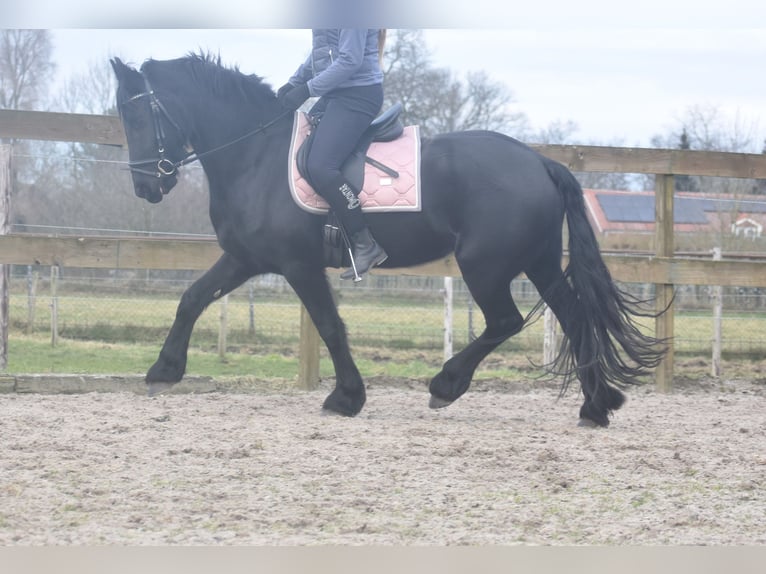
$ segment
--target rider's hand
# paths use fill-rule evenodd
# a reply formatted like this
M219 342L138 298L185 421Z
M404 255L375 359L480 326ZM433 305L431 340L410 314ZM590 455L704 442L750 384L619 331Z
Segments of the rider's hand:
M277 98L280 99L287 93L292 90L296 86L293 84L288 82L282 86L281 86L277 92Z
M310 96L308 85L304 83L283 94L278 100L283 109L287 111L293 111L298 109Z

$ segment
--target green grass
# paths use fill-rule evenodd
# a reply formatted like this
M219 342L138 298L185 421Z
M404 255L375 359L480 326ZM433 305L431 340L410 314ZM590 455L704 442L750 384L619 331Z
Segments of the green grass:
M58 298L60 344L53 349L50 344L50 297L39 296L35 303L36 316L32 333L26 336L27 300L24 292L15 291L10 301L9 373L31 373L143 374L155 361L175 314L179 296L167 293L68 293ZM295 296L260 297L254 305L254 332L250 328L250 307L245 296L232 296L228 305L227 354L222 360L217 353L221 306L215 302L198 320L191 339L187 374L216 377L245 376L287 379L297 378L300 307ZM439 371L443 358L443 309L441 300L376 299L374 305L358 296L341 297L340 313L346 324L355 359L363 376L429 378ZM538 320L501 346L481 366L475 378L527 378L541 373L529 361L542 362L543 320ZM766 356L766 315L760 312L727 311L724 320L724 357L744 362ZM711 354L712 312L703 310L676 313L676 359L708 361ZM454 351L459 351L468 341L468 313L464 302L454 303ZM321 377L332 377L332 364L322 347ZM478 310L474 315L474 332L479 333L485 326ZM653 333L653 320L642 321L644 332Z
M9 342L9 358L7 372L11 374L47 373L86 374L142 375L156 360L161 346L140 343L120 344L60 339L55 347L39 337L13 336ZM296 379L299 371L297 349L286 349L282 353L268 350L258 352L248 347L233 347L221 358L216 351L192 347L188 353L187 375L220 377L254 377L268 379ZM356 363L364 377L378 376L411 379L431 378L441 367L441 351L427 352L394 350L382 357L374 348L355 348ZM476 379L498 378L517 379L530 376L528 372L531 368L525 360L491 360L477 372ZM320 364L320 376L325 378L334 376L333 366L326 351L322 350Z
M7 372L12 374L33 373L100 374L143 374L157 358L161 346L145 344L123 344L103 343L62 339L53 348L50 343L36 337L13 337L9 342L9 356ZM189 349L187 372L194 375L215 377L242 376L257 374L266 378L290 378L296 375L298 368L298 358L271 353L260 355L237 353L229 353L222 360L216 352L206 352L200 349Z

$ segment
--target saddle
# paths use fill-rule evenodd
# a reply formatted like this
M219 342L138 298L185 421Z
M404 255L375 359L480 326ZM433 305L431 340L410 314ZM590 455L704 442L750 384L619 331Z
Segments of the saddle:
M416 126L405 127L401 121L402 105L397 103L375 118L360 138L354 150L341 167L342 175L359 194L364 210L384 211L420 211L419 160L419 133ZM323 242L325 265L329 267L348 267L351 263L349 255L350 244L338 218L315 193L316 187L309 178L306 166L306 160L312 146L316 127L321 120L321 114L296 116L291 150L298 146L291 161L291 192L299 206L312 212L326 214ZM297 179L312 188L307 190ZM369 179L365 190L365 178ZM381 161L370 156L377 156Z
M393 169L366 155L372 142L387 142L395 140L403 134L404 128L400 118L402 107L401 103L396 103L372 121L370 125L361 136L354 151L344 163L341 168L341 172L354 189L360 190L364 187L365 163L371 164L393 178L398 178L400 174ZM296 154L297 169L301 176L316 190L316 187L307 175L306 162L313 141L314 129L321 120L321 116L311 117L312 128L308 137L300 146Z

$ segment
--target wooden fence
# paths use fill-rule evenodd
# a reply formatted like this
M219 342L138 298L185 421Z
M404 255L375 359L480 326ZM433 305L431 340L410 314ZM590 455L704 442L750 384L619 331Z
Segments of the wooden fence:
M582 146L539 145L534 147L541 153L579 172L636 173L655 175L655 249L652 255L605 254L605 259L614 278L623 282L656 284L657 309L664 309L671 300L675 285L694 285L766 287L766 268L760 260L703 259L677 256L674 249L673 198L675 175L709 176L756 179L766 179L766 155L735 153ZM117 269L207 269L221 254L216 242L207 240L177 240L138 238L59 237L12 234L0 237L0 264L36 264ZM126 138L117 117L0 110L0 138L64 141L124 146ZM318 358L319 338L304 309L302 313L300 385L311 388L318 380ZM669 353L655 373L658 390L667 391L672 387L674 314L672 307L656 321L656 335L670 340ZM452 277L460 275L452 256L414 268L374 271L381 273Z

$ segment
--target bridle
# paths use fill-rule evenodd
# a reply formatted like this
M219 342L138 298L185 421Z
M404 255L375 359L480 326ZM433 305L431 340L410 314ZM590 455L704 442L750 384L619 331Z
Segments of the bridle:
M188 139L179 125L173 118L157 96L144 72L139 72L142 76L146 89L122 102L121 107L131 102L146 98L149 102L157 150L157 157L149 159L127 161L128 168L131 172L159 178L172 176L177 174L179 168L244 140L265 130L276 123L288 114L293 114L291 110L285 111L277 115L274 119L243 135L225 144L201 153L196 153L191 146ZM166 134L163 124L163 118L177 131L181 138L186 143L184 147L186 154L181 160L174 161L167 157L166 150ZM154 171L143 166L154 165Z
M157 97L147 77L142 73L146 90L131 97L122 103L121 107L127 104L148 97L150 107L154 134L157 148L157 157L149 159L128 161L128 167L131 172L147 175L159 178L175 175L180 167L196 160L196 155L191 151L180 160L175 162L168 158L166 154L166 134L162 120L163 116L180 135L184 141L188 141L179 125L172 117L167 109ZM155 172L142 166L154 165Z

